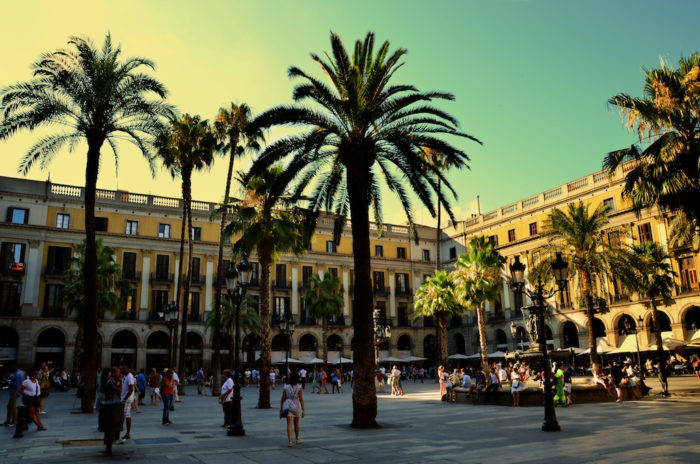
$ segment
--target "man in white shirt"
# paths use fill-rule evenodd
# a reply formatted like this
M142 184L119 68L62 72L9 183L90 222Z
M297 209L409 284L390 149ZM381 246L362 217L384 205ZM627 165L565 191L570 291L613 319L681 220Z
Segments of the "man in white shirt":
M175 402L180 402L178 390L180 385L180 381L177 370L174 369L173 378L173 379L175 383L174 394Z
M123 375L121 391L121 399L124 403L124 416L126 420L126 433L121 440L130 439L131 421L131 408L133 403L134 385L135 382L134 377L129 370L129 366L124 365L121 369Z
M299 373L300 375L302 390L305 388L307 372L308 371L304 368L302 368Z
M508 374L505 368L501 365L499 368L499 379L501 384L508 381L509 379Z
M270 385L272 389L275 389L276 375L276 371L275 369L271 369L269 373L270 381Z
M226 379L221 388L220 401L222 404L224 415L224 423L223 427L227 428L231 425L233 413L232 402L234 383L232 374L230 370L224 370L223 374Z
M467 397L471 396L471 394L474 388L470 375L466 372L464 368L461 369L462 382L461 386L468 389Z

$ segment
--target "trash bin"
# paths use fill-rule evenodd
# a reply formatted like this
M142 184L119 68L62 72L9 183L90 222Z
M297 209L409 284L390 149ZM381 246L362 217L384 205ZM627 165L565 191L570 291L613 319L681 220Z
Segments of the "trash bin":
M107 453L111 455L111 448L112 442L119 439L119 433L123 430L124 414L124 403L120 401L103 401L101 404L99 414L99 427L104 433L104 442L107 447Z
M29 418L29 414L28 407L23 404L17 404L17 420L16 422L14 438L22 438L24 431L28 430Z

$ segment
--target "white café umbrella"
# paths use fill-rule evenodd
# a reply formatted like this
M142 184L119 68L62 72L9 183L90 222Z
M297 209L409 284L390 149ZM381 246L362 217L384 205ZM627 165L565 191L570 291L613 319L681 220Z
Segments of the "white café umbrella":
M287 364L285 363L294 364L307 364L307 362L306 361L302 361L294 358L288 357L290 358L282 359L278 361L271 364Z
M316 364L323 363L323 359L321 359L317 357L313 357L309 359L303 361L304 364Z
M459 360L470 359L470 357L466 355L457 353L457 354L450 355L449 354L448 359Z
M413 356L412 355L402 359L404 360L401 361L405 362L424 361L428 359L423 357Z
M383 358L382 359L381 357L380 362L403 362L404 360L395 357L389 356Z
M333 365L342 364L352 363L354 362L352 359L341 357L341 358L333 360L334 361L329 361L330 364L335 364Z

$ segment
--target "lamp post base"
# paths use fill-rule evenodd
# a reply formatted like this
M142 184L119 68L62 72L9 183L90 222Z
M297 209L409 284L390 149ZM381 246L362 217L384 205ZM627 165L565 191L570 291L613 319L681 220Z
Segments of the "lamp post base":
M245 431L242 424L231 424L228 429L227 434L229 436L243 436L245 435Z
M553 420L545 419L542 426L542 431L549 431L547 432L556 431L560 431L561 429L559 423L555 420Z

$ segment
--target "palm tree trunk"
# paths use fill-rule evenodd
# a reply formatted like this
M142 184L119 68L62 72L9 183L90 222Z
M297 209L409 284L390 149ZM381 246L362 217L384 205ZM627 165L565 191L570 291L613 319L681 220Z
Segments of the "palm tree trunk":
M74 350L72 376L73 379L77 379L81 371L81 367L84 354L84 330L83 325L79 323L78 328Z
M655 342L657 346L656 351L660 374L663 377L662 382L666 383L666 371L665 367L666 355L664 351L659 318L659 313L656 302L655 297L651 295L649 295L651 307L651 315L652 319Z
M89 147L87 156L86 171L86 181L84 193L85 199L85 231L86 235L85 258L85 282L84 286L85 310L83 325L85 345L87 347L82 365L82 378L84 385L84 390L81 401L81 409L83 413L93 413L96 396L97 348L98 335L97 330L97 317L98 313L97 302L98 291L97 286L96 222L95 217L96 184L98 176L100 150L103 140L88 140Z
M597 341L595 335L595 309L591 292L592 287L590 277L587 271L580 265L578 265L577 269L582 282L582 291L586 304L586 314L588 325L587 338L587 342L590 353L591 362L597 364L599 363L599 357L597 351Z
M353 239L352 243L355 271L355 302L353 310L354 340L354 377L352 398L353 406L353 417L351 426L358 428L374 428L378 426L376 421L377 411L377 402L375 384L374 336L373 323L373 298L370 271L370 264L369 201L367 181L370 177L367 170L358 164L347 170L348 193L352 220L351 225ZM354 159L364 159L362 155Z
M438 365L448 366L449 362L448 356L447 337L447 311L438 311L437 314L438 338L437 340L438 348Z
M214 374L214 378L212 384L212 396L218 395L220 387L221 371L221 362L220 347L221 329L220 324L221 313L220 306L224 271L223 266L223 254L224 236L223 231L226 223L227 213L227 207L224 207L222 211L220 226L217 267L217 274L215 298L213 338L212 343L214 352L212 362L212 367ZM235 148L236 144L232 142L224 198L224 205L229 196L232 174L234 163Z
M271 363L271 340L270 331L271 327L270 314L270 292L269 288L270 280L270 269L272 261L270 255L269 249L266 245L258 248L260 260L261 272L260 281L261 285L260 306L261 330L260 380L258 407L260 409L267 409L271 408L270 401L270 379L269 375Z
M441 222L441 204L439 200L437 202L437 213L436 248L436 261L435 266L436 270L440 270L440 262L441 252L440 254L441 249L440 245L441 229L440 230ZM441 180L442 179L438 178L438 191L442 190L441 189Z
M187 215L187 229L188 255L188 263L187 272L184 284L184 300L181 325L182 323L182 328L180 338L180 353L178 363L179 376L184 380L187 375L185 370L186 358L187 333L189 306L189 296L191 280L191 271L193 256L192 227L191 210L191 170L184 169L182 173L183 181L183 195L185 200ZM181 394L185 394L184 383L181 383Z
M175 288L175 303L177 308L184 312L184 311L181 307L181 288L183 285L182 279L184 263L184 247L186 235L186 230L187 210L188 206L185 200L185 191L184 182L183 180L182 190L183 204L183 208L181 226L179 260L177 272L177 285ZM178 324L175 324L173 332L173 338L171 341L171 359L169 360L171 364L170 368L178 366Z
M481 352L481 356L482 368L486 374L489 370L489 367L487 345L486 330L486 313L485 302L482 302L477 305L477 321L479 332L479 340Z
M328 319L326 315L322 315L322 333L323 341L322 339L323 349L323 364L324 370L327 370L328 358L328 349L327 345L328 331Z

